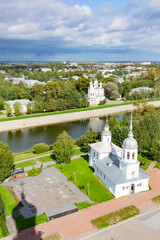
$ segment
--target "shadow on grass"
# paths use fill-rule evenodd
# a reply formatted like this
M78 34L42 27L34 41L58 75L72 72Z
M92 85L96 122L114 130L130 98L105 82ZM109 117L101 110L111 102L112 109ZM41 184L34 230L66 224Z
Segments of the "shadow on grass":
M142 157L152 160L154 160L153 154L149 152L142 152L141 155Z
M32 211L34 214L34 216L29 218L24 218L24 216L20 214L21 215L16 216L15 209L13 210L13 214L12 214L14 218L16 223L17 231L18 233L11 239L16 240L42 240L42 238L43 232L39 231L37 232L35 228L36 224L36 220L37 210L35 206L31 203L26 201L25 195L22 191L21 196L21 200L19 204L19 209L20 209L25 206L23 204L27 205L25 213L26 212L27 214L27 211ZM26 229L29 228L31 229ZM23 230L25 231L22 231Z

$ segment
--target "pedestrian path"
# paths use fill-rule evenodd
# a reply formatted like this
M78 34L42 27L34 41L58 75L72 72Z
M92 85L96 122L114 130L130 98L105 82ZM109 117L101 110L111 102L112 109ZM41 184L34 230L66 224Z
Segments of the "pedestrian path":
M153 160L155 161L152 161L148 169L148 171L151 171L154 167L157 162L158 161Z
M94 230L92 223L91 225L91 220L120 209L133 204L140 209L150 207L155 204L150 200L155 196L160 195L160 184L156 184L160 182L160 176L158 169L153 169L146 172L151 176L150 185L152 189L151 191L144 192L136 198L131 199L127 196L119 199L113 199L109 201L98 204L82 210L67 216L56 219L47 223L44 223L35 227L35 230L37 233L41 231L44 232L43 238L44 237L51 235L57 232L60 234L63 239L70 238L80 234L85 234L86 232ZM23 240L31 239L32 235L33 228L19 233Z
M11 216L7 216L6 219L6 223L8 230L11 236L12 235L17 233L17 230L15 222L12 216L11 214Z

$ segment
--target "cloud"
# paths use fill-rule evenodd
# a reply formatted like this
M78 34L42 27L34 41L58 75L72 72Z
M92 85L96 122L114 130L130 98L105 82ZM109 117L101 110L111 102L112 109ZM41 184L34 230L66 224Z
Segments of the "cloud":
M41 56L45 58L52 56L61 56L62 53L67 54L73 53L78 56L80 53L89 54L96 52L96 54L111 51L115 54L116 50L119 55L124 55L126 53L131 54L134 49L137 54L138 50L151 56L151 52L155 53L160 51L160 45L159 41L160 35L160 28L159 24L160 18L160 2L156 0L131 0L117 9L113 6L112 2L107 2L105 5L93 10L88 4L82 5L77 1L72 6L59 0L30 0L26 1L22 0L6 0L0 2L0 50L3 54L2 57L12 54L22 56L30 56L35 58Z

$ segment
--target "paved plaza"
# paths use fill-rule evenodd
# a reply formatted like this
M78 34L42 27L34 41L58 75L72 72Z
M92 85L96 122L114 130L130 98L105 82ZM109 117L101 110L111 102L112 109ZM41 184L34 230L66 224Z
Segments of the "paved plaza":
M75 203L77 203L90 200L84 193L83 193L71 182L62 174L54 167L50 167L52 168L44 169L41 174L35 177L29 177L25 179L16 181L15 183L12 183L13 189L16 194L23 204L23 208L20 210L24 217L28 218L37 215L44 213L51 219L58 216L63 215L68 212L72 212L77 210Z

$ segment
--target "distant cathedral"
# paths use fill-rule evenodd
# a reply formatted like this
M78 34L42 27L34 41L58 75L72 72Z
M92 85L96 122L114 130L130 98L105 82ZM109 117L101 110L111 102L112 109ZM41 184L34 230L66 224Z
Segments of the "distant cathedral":
M95 80L93 84L91 80L90 84L90 88L88 90L87 98L90 105L90 106L94 105L98 105L100 101L101 101L105 99L104 93L104 89L102 87L102 83L101 81L99 85L97 80Z
M136 139L133 138L132 125L132 113L131 115L130 130L128 134L128 137L124 140L123 144L122 149L113 143L111 141L111 133L107 122L106 125L103 132L102 131L101 141L96 143L90 144L91 149L90 152L89 164L94 168L96 174L100 179L107 187L113 195L117 198L127 195L131 193L135 193L148 190L149 188L149 176L142 170L139 167L140 162L137 159L137 155L138 147Z

